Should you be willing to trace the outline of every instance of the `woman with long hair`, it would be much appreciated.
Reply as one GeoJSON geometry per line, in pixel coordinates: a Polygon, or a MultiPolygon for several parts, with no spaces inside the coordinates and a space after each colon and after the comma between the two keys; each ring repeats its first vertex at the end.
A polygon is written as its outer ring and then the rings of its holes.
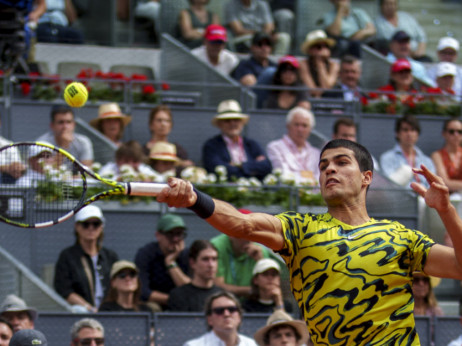
{"type": "Polygon", "coordinates": [[[414,299],[414,315],[419,316],[443,316],[443,311],[439,306],[433,291],[433,287],[437,285],[436,279],[432,284],[432,278],[428,276],[421,272],[413,272],[413,280],[412,287],[414,299]]]}

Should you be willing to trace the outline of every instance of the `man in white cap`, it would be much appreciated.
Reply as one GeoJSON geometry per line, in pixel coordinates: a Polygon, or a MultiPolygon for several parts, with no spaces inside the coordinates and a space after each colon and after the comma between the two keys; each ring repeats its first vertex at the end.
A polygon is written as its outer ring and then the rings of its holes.
{"type": "Polygon", "coordinates": [[[447,99],[449,100],[456,101],[460,100],[460,94],[456,95],[454,88],[454,84],[455,78],[457,74],[457,69],[456,65],[450,62],[441,62],[437,64],[436,79],[437,87],[437,92],[448,96],[447,98],[439,99],[438,97],[437,101],[442,101],[447,99]]]}
{"type": "MultiPolygon", "coordinates": [[[[439,62],[449,62],[455,64],[457,63],[458,53],[460,46],[459,41],[452,37],[442,37],[439,41],[437,47],[437,56],[439,62]]],[[[454,77],[454,90],[456,95],[462,95],[462,68],[456,66],[456,74],[454,77]]],[[[429,68],[427,72],[429,76],[432,80],[436,81],[437,75],[437,65],[435,64],[429,68]]]]}
{"type": "Polygon", "coordinates": [[[244,177],[255,177],[262,179],[271,172],[272,168],[271,163],[267,157],[263,148],[254,140],[242,136],[243,129],[250,116],[243,114],[238,102],[234,100],[225,100],[220,103],[218,107],[217,113],[212,120],[212,124],[219,128],[222,133],[206,141],[202,149],[202,160],[204,167],[209,173],[214,173],[217,166],[224,166],[227,171],[227,175],[228,179],[244,177]]]}
{"type": "Polygon", "coordinates": [[[0,316],[6,319],[12,326],[15,333],[20,330],[25,329],[34,329],[34,323],[37,317],[37,310],[33,308],[27,306],[24,300],[13,294],[11,294],[6,296],[0,307],[0,316]]]}

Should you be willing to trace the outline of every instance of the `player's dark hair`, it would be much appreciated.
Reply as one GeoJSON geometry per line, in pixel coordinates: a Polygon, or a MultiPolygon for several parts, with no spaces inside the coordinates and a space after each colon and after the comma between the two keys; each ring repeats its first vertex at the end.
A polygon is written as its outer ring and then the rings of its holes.
{"type": "Polygon", "coordinates": [[[210,241],[206,240],[199,239],[194,241],[190,247],[189,252],[189,259],[197,260],[197,258],[202,251],[206,249],[212,249],[218,253],[218,251],[216,248],[210,241]]]}
{"type": "Polygon", "coordinates": [[[323,148],[321,152],[320,157],[322,157],[323,152],[329,149],[344,148],[348,149],[353,151],[355,158],[358,163],[361,172],[369,171],[373,172],[373,162],[372,157],[368,150],[365,147],[358,143],[343,139],[335,139],[328,142],[323,148]]]}
{"type": "Polygon", "coordinates": [[[50,117],[51,115],[51,122],[53,123],[55,120],[57,114],[64,114],[71,113],[74,118],[74,113],[71,107],[70,106],[62,105],[54,105],[51,110],[50,117]]]}

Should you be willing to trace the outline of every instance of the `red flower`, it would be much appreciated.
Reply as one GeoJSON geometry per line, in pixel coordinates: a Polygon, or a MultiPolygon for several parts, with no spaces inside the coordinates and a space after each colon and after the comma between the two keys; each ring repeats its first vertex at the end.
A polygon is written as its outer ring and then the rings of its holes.
{"type": "Polygon", "coordinates": [[[4,71],[2,70],[0,70],[0,76],[3,76],[4,75],[4,71]]]}
{"type": "Polygon", "coordinates": [[[60,82],[60,76],[57,74],[53,75],[49,75],[47,76],[49,79],[50,84],[55,84],[60,82]]]}
{"type": "Polygon", "coordinates": [[[98,78],[103,79],[107,77],[105,76],[108,76],[101,71],[99,70],[95,72],[95,78],[98,78]]]}
{"type": "Polygon", "coordinates": [[[170,85],[166,83],[162,83],[161,87],[163,91],[164,90],[170,90],[170,85]]]}
{"type": "Polygon", "coordinates": [[[369,98],[373,99],[378,98],[378,94],[374,92],[370,92],[372,93],[369,93],[369,98]]]}
{"type": "Polygon", "coordinates": [[[360,101],[363,106],[369,105],[367,104],[369,103],[367,98],[365,96],[361,96],[360,101]]]}
{"type": "Polygon", "coordinates": [[[150,85],[145,85],[144,87],[143,85],[142,93],[145,94],[154,94],[156,90],[155,90],[154,86],[150,85]]]}
{"type": "Polygon", "coordinates": [[[133,74],[131,77],[132,80],[144,81],[147,80],[147,76],[140,74],[133,74]]]}
{"type": "Polygon", "coordinates": [[[29,95],[31,90],[31,86],[30,83],[26,82],[22,82],[21,85],[21,89],[22,93],[24,96],[28,96],[29,95]]]}

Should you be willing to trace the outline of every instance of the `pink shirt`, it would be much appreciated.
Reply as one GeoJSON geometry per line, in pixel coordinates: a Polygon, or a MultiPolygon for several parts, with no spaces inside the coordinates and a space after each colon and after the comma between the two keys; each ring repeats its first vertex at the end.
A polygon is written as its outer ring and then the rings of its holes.
{"type": "Polygon", "coordinates": [[[234,165],[238,166],[247,161],[247,158],[245,150],[243,145],[243,141],[242,137],[239,137],[237,142],[234,141],[228,137],[223,135],[223,138],[225,142],[227,149],[230,154],[231,158],[231,164],[234,165]]]}

